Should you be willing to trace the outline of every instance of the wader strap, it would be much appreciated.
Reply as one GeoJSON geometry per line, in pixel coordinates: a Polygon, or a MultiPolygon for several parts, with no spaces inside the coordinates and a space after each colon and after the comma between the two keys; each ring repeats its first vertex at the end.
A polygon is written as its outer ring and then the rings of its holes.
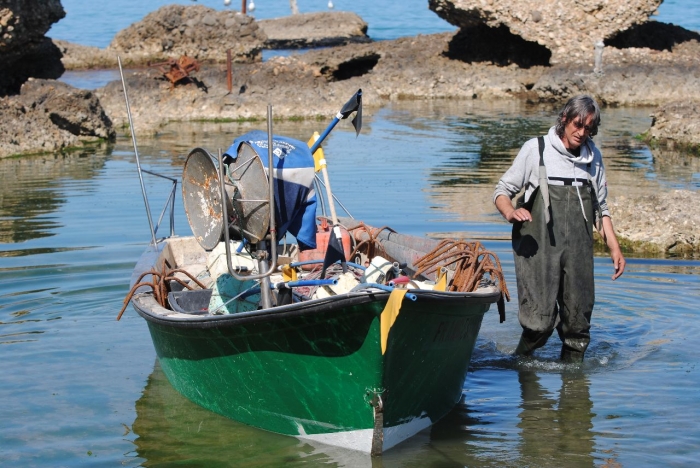
{"type": "Polygon", "coordinates": [[[544,163],[543,156],[545,145],[544,137],[540,136],[538,139],[539,153],[540,157],[539,164],[539,185],[544,201],[544,211],[546,224],[549,224],[551,220],[550,211],[550,202],[548,186],[548,180],[546,170],[544,163]]]}
{"type": "MultiPolygon", "coordinates": [[[[602,220],[603,216],[599,201],[597,195],[597,184],[595,184],[592,178],[590,172],[591,164],[590,161],[587,165],[587,174],[591,189],[592,200],[594,208],[594,226],[599,233],[603,238],[606,242],[606,238],[603,229],[603,225],[602,220]]],[[[590,145],[590,137],[586,142],[588,149],[593,155],[593,149],[590,145]]]]}

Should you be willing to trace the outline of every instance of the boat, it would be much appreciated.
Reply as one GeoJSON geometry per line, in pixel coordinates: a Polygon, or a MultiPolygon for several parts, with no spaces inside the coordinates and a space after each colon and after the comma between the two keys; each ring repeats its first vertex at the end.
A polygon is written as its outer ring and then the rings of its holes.
{"type": "MultiPolygon", "coordinates": [[[[153,239],[133,270],[131,290],[126,300],[147,323],[160,366],[172,386],[189,400],[207,409],[253,427],[318,443],[379,455],[440,420],[460,401],[471,357],[484,316],[495,302],[501,313],[508,294],[498,258],[477,242],[438,240],[401,234],[386,227],[375,228],[350,216],[338,217],[323,158],[319,161],[320,143],[337,121],[355,113],[354,123],[361,122],[361,94],[359,90],[324,132],[306,143],[273,134],[271,106],[268,106],[268,130],[239,136],[225,153],[196,148],[189,153],[183,169],[182,194],[192,236],[157,238],[144,193],[153,239]],[[320,198],[323,214],[316,214],[320,198]]],[[[175,189],[168,201],[173,206],[175,189]]]]}

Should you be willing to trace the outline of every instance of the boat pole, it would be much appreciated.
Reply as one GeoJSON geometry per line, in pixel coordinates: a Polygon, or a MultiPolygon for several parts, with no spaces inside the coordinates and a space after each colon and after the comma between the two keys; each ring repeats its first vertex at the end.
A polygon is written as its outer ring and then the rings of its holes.
{"type": "MultiPolygon", "coordinates": [[[[273,142],[272,113],[272,106],[268,103],[267,110],[268,151],[268,179],[269,183],[268,190],[270,214],[270,221],[269,228],[271,236],[271,241],[276,244],[275,203],[274,205],[274,185],[273,181],[274,175],[273,142]]],[[[272,301],[270,287],[270,277],[267,275],[261,278],[261,304],[263,309],[268,309],[272,307],[272,301]]],[[[266,257],[259,257],[258,261],[259,265],[259,271],[266,271],[268,266],[268,262],[266,257]]],[[[267,255],[266,241],[262,240],[258,245],[258,250],[263,252],[264,255],[267,255]]],[[[276,258],[270,258],[273,268],[276,264],[276,258]]],[[[272,251],[272,255],[276,255],[276,245],[274,245],[272,251]]]]}
{"type": "Polygon", "coordinates": [[[127,115],[133,143],[138,173],[143,197],[147,214],[153,244],[154,248],[157,244],[150,208],[144,183],[136,139],[135,133],[129,102],[127,90],[120,57],[118,56],[118,62],[125,100],[127,115]]]}
{"type": "MultiPolygon", "coordinates": [[[[330,184],[327,168],[327,162],[322,148],[314,144],[312,147],[316,147],[318,148],[315,153],[311,153],[316,161],[316,153],[319,153],[318,164],[321,169],[325,189],[331,215],[332,225],[334,226],[338,224],[337,214],[335,208],[334,200],[330,184]]],[[[320,138],[317,132],[315,132],[313,137],[315,142],[320,138]]]]}

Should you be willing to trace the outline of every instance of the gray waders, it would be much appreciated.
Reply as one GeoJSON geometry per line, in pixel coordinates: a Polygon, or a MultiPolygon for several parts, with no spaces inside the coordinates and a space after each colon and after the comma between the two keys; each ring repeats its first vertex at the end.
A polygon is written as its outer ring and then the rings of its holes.
{"type": "MultiPolygon", "coordinates": [[[[533,193],[527,205],[531,205],[532,222],[514,223],[512,237],[519,302],[519,318],[523,331],[515,354],[529,355],[536,349],[543,346],[556,328],[562,342],[561,358],[566,361],[581,362],[590,341],[590,322],[594,301],[593,254],[593,208],[590,183],[579,187],[568,185],[548,185],[551,218],[549,223],[546,222],[544,197],[539,187],[533,193]],[[581,205],[586,209],[584,218],[581,205]]],[[[542,155],[539,164],[544,165],[542,155]]]]}

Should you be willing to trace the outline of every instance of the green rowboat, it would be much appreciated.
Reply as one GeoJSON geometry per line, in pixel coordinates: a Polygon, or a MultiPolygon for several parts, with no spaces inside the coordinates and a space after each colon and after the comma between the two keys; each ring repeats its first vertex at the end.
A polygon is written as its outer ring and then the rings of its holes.
{"type": "Polygon", "coordinates": [[[152,243],[136,265],[127,299],[147,322],[161,368],[174,388],[190,400],[214,412],[255,427],[316,442],[378,455],[438,421],[458,403],[483,317],[493,303],[508,297],[496,256],[463,241],[448,243],[399,234],[386,228],[376,229],[349,218],[338,218],[319,146],[337,120],[356,112],[356,129],[361,125],[361,92],[356,93],[320,138],[308,143],[273,135],[271,110],[268,106],[268,133],[252,132],[236,139],[226,153],[215,158],[201,147],[191,151],[183,169],[182,188],[185,210],[194,236],[174,237],[172,208],[177,180],[171,192],[171,236],[157,240],[145,191],[144,196],[151,226],[152,243]],[[330,207],[331,216],[316,217],[316,196],[322,193],[316,173],[323,170],[327,198],[322,208],[330,207]]]}
{"type": "MultiPolygon", "coordinates": [[[[214,412],[261,429],[377,455],[430,426],[450,411],[460,400],[471,356],[484,315],[501,296],[501,291],[492,284],[468,293],[410,289],[416,300],[402,299],[399,312],[389,330],[384,352],[382,348],[382,316],[392,292],[372,288],[265,309],[219,315],[182,313],[161,307],[151,292],[136,294],[132,300],[134,308],[147,322],[161,367],[174,388],[190,400],[214,412]]],[[[193,237],[164,239],[144,254],[135,271],[135,279],[143,272],[165,261],[174,268],[197,271],[197,262],[207,255],[193,237]],[[190,264],[180,264],[181,259],[189,259],[190,264]]]]}

